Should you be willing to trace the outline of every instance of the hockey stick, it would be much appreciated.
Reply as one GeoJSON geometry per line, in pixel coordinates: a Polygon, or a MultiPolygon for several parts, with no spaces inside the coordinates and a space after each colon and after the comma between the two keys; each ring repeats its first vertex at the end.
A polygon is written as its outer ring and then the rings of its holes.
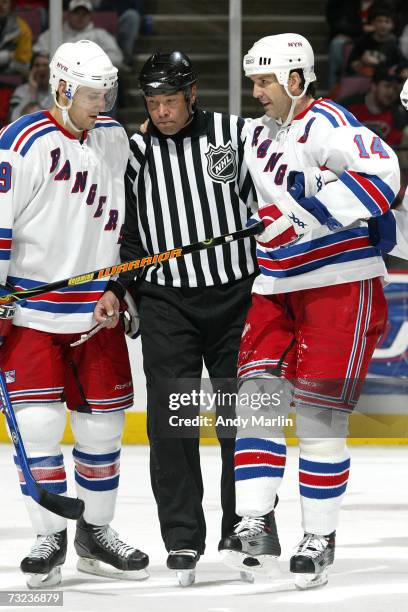
{"type": "Polygon", "coordinates": [[[69,278],[37,286],[30,289],[10,291],[5,295],[0,297],[0,303],[6,303],[26,299],[47,293],[56,290],[92,281],[98,279],[106,278],[120,273],[140,269],[152,265],[218,246],[224,244],[256,235],[262,231],[264,227],[262,221],[242,230],[238,230],[229,234],[223,235],[152,255],[132,260],[129,260],[112,266],[69,278]]]}
{"type": "Polygon", "coordinates": [[[84,509],[84,502],[79,499],[56,494],[48,491],[41,487],[35,480],[31,471],[21,435],[7,389],[6,376],[0,367],[0,402],[3,409],[19,463],[25,482],[28,492],[31,498],[40,505],[53,513],[68,519],[78,519],[82,516],[84,509]]]}

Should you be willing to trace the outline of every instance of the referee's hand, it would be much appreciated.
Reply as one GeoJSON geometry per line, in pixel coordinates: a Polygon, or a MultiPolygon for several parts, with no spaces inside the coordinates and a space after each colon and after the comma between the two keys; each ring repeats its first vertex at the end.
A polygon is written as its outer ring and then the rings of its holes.
{"type": "Polygon", "coordinates": [[[108,290],[101,297],[98,301],[95,307],[93,316],[97,323],[105,323],[109,316],[110,320],[106,325],[107,328],[114,328],[117,324],[119,320],[119,301],[113,292],[108,290]]]}

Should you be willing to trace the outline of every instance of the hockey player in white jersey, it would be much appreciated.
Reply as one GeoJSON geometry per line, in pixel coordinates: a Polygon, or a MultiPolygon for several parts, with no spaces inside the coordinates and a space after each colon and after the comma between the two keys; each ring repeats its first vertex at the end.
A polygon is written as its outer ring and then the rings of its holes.
{"type": "MultiPolygon", "coordinates": [[[[258,40],[244,58],[244,71],[253,82],[253,94],[264,107],[265,115],[249,124],[246,143],[246,160],[258,193],[259,217],[267,228],[257,238],[257,256],[261,273],[254,282],[251,307],[242,336],[238,368],[241,396],[265,389],[270,394],[283,391],[279,414],[286,414],[292,401],[296,406],[297,433],[299,440],[299,482],[303,536],[289,564],[299,588],[315,587],[327,583],[327,568],[334,560],[335,537],[341,501],[347,486],[350,462],[346,442],[348,415],[356,404],[372,353],[386,323],[387,311],[381,282],[386,273],[380,249],[381,235],[374,238],[369,226],[369,219],[386,217],[399,188],[399,167],[395,154],[381,139],[361,124],[348,111],[332,101],[314,98],[314,54],[309,42],[299,34],[282,34],[258,40]],[[327,173],[337,179],[325,182],[327,173]]],[[[242,518],[235,530],[219,547],[223,558],[230,565],[255,572],[268,572],[280,551],[274,516],[276,493],[283,476],[286,458],[285,437],[281,429],[259,425],[255,428],[240,426],[237,434],[235,459],[236,511],[242,518]]],[[[239,399],[237,417],[244,410],[239,399]]]]}
{"type": "MultiPolygon", "coordinates": [[[[50,84],[56,105],[49,111],[42,111],[22,117],[0,131],[0,281],[22,289],[87,272],[119,261],[120,228],[124,220],[124,177],[129,151],[127,135],[118,122],[99,113],[109,111],[115,102],[117,87],[117,70],[99,46],[86,40],[60,45],[50,64],[50,84]]],[[[133,404],[133,389],[125,338],[120,325],[114,329],[104,329],[79,346],[71,346],[85,332],[95,325],[94,310],[110,324],[118,313],[102,313],[98,301],[106,286],[106,280],[95,280],[18,303],[11,330],[0,347],[1,366],[7,374],[9,392],[34,477],[46,489],[63,496],[68,488],[60,444],[66,421],[65,401],[71,412],[71,425],[75,439],[74,455],[77,496],[86,502],[84,516],[77,522],[75,548],[79,556],[78,570],[105,574],[104,563],[119,576],[128,571],[138,578],[148,564],[148,556],[122,541],[110,526],[114,513],[119,477],[120,451],[125,409],[133,404]]],[[[66,520],[37,505],[28,497],[19,464],[15,457],[23,494],[37,539],[31,551],[21,564],[22,571],[30,575],[28,583],[32,588],[59,584],[67,547],[66,520]]]]}

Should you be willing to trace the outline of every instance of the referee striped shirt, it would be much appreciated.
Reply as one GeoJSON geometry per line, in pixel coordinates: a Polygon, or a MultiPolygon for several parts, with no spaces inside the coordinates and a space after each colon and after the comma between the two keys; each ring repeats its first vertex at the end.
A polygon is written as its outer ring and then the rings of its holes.
{"type": "MultiPolygon", "coordinates": [[[[197,109],[191,122],[174,136],[164,136],[150,122],[147,134],[136,133],[130,140],[131,152],[127,170],[127,206],[121,254],[122,261],[168,250],[244,228],[248,218],[252,213],[250,206],[254,199],[253,185],[244,160],[243,131],[245,121],[241,118],[197,109]]],[[[151,266],[146,272],[145,280],[155,284],[177,287],[203,287],[228,283],[251,276],[257,269],[253,239],[248,238],[151,266]]]]}

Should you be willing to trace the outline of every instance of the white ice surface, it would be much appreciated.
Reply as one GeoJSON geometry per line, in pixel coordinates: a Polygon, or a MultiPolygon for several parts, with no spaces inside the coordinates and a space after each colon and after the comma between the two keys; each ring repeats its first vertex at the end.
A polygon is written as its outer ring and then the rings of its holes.
{"type": "MultiPolygon", "coordinates": [[[[202,464],[205,483],[205,508],[208,528],[207,551],[198,564],[196,584],[186,589],[176,586],[175,575],[165,568],[166,553],[160,535],[154,500],[150,489],[147,447],[126,447],[122,451],[121,480],[114,526],[123,538],[150,554],[150,578],[143,582],[117,581],[80,574],[75,570],[76,557],[73,547],[74,523],[69,525],[70,544],[67,561],[63,568],[64,611],[100,612],[107,610],[113,612],[188,611],[224,612],[241,611],[256,612],[317,611],[408,612],[408,447],[352,447],[352,468],[348,491],[343,507],[340,526],[337,533],[336,560],[326,587],[305,592],[296,591],[287,565],[293,548],[301,536],[299,500],[297,484],[296,449],[290,448],[286,474],[280,493],[281,500],[277,510],[277,519],[283,552],[280,562],[282,575],[273,580],[257,579],[255,584],[243,584],[233,570],[227,568],[219,560],[217,550],[220,520],[219,492],[220,466],[218,447],[202,447],[202,464]]],[[[10,446],[0,444],[0,460],[2,479],[0,545],[0,591],[25,588],[25,580],[19,569],[19,563],[29,550],[33,537],[20,495],[10,446]]],[[[64,446],[70,493],[74,495],[71,449],[64,446]]]]}

